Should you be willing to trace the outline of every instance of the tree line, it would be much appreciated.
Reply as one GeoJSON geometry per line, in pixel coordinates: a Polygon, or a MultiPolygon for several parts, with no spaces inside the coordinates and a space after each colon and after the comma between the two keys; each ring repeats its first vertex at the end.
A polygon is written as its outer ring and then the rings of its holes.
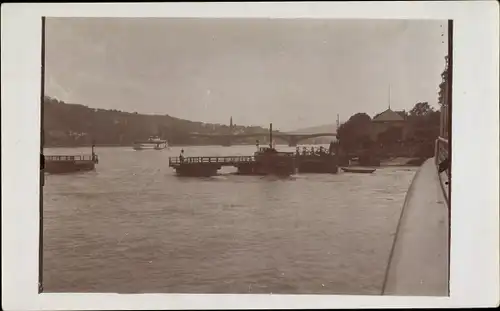
{"type": "Polygon", "coordinates": [[[440,118],[440,112],[434,109],[426,102],[419,102],[408,112],[398,112],[404,119],[407,135],[403,138],[401,126],[388,126],[386,130],[378,133],[374,139],[372,134],[373,128],[372,118],[367,113],[357,113],[350,117],[348,121],[340,125],[338,132],[338,138],[340,146],[345,152],[354,152],[365,149],[372,149],[387,146],[391,147],[396,144],[404,144],[409,147],[413,145],[420,144],[425,150],[416,151],[423,156],[432,156],[433,149],[433,145],[439,134],[440,118]]]}
{"type": "MultiPolygon", "coordinates": [[[[409,112],[402,111],[397,112],[404,120],[407,133],[403,139],[400,126],[390,126],[384,131],[380,133],[374,138],[372,134],[373,128],[372,123],[372,119],[367,113],[357,113],[352,116],[344,123],[339,126],[338,133],[338,137],[340,148],[347,153],[362,150],[380,150],[385,146],[403,145],[407,148],[416,147],[415,156],[428,157],[433,156],[434,148],[434,143],[439,134],[440,126],[440,111],[433,108],[426,102],[417,102],[409,112]]],[[[441,75],[442,81],[439,86],[438,97],[439,106],[443,105],[445,98],[446,86],[448,82],[448,69],[447,64],[441,75]]],[[[445,57],[446,64],[449,57],[445,57]]]]}
{"type": "MultiPolygon", "coordinates": [[[[211,134],[226,134],[230,133],[230,126],[223,124],[215,124],[192,121],[181,119],[167,115],[149,115],[126,112],[118,110],[97,109],[77,104],[70,104],[51,97],[45,96],[43,104],[43,135],[45,147],[66,146],[70,147],[77,146],[87,146],[93,143],[97,145],[107,145],[128,146],[139,140],[145,140],[152,136],[158,136],[163,139],[167,139],[172,145],[211,144],[204,138],[191,137],[190,133],[211,134]]],[[[233,125],[233,131],[238,131],[244,133],[257,133],[268,132],[265,128],[254,126],[243,126],[233,125]]],[[[255,139],[249,139],[249,143],[253,143],[255,139]]]]}

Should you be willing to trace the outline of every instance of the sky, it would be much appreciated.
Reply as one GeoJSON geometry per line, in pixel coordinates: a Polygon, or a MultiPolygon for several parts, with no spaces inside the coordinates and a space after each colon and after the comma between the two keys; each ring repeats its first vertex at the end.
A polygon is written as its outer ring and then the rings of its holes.
{"type": "Polygon", "coordinates": [[[445,64],[447,45],[446,22],[435,20],[268,19],[170,18],[47,18],[45,44],[45,94],[70,103],[80,104],[95,108],[112,109],[149,114],[162,114],[195,121],[228,124],[231,115],[235,124],[265,126],[272,122],[275,129],[290,130],[335,123],[338,115],[343,122],[355,113],[365,112],[372,116],[387,109],[390,103],[392,110],[409,110],[418,102],[426,101],[436,108],[438,87],[445,64]]]}

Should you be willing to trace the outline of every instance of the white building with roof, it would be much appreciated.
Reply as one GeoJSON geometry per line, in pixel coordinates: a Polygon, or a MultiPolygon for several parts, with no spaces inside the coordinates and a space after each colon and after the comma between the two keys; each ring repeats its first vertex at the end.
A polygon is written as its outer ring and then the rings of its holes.
{"type": "Polygon", "coordinates": [[[379,135],[387,131],[389,128],[394,128],[401,133],[399,135],[401,140],[405,139],[407,135],[409,130],[407,124],[406,116],[405,111],[398,112],[394,111],[390,107],[384,111],[373,117],[372,122],[371,139],[374,141],[378,141],[379,135]]]}

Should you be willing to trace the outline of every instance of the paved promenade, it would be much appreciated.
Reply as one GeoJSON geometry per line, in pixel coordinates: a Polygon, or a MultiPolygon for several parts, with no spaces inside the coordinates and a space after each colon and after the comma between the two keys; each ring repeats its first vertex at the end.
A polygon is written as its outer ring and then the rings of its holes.
{"type": "Polygon", "coordinates": [[[407,194],[399,226],[396,235],[392,258],[389,267],[385,285],[384,295],[412,296],[448,296],[448,208],[442,191],[433,159],[427,159],[416,174],[407,194]]]}

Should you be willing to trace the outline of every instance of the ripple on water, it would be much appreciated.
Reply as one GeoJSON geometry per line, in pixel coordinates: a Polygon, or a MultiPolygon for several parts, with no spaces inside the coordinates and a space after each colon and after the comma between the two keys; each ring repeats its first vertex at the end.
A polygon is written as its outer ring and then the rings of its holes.
{"type": "MultiPolygon", "coordinates": [[[[299,174],[286,179],[234,175],[232,169],[224,169],[221,175],[202,179],[177,177],[168,166],[168,156],[178,156],[179,148],[162,151],[129,152],[129,148],[98,148],[100,160],[96,171],[84,174],[47,176],[44,191],[44,287],[47,292],[143,292],[228,293],[380,294],[383,275],[406,192],[416,169],[383,168],[370,175],[340,173],[335,175],[299,174]]],[[[207,147],[183,147],[188,155],[252,154],[254,146],[229,148],[207,147]]],[[[58,149],[46,153],[61,153],[58,149]]]]}

